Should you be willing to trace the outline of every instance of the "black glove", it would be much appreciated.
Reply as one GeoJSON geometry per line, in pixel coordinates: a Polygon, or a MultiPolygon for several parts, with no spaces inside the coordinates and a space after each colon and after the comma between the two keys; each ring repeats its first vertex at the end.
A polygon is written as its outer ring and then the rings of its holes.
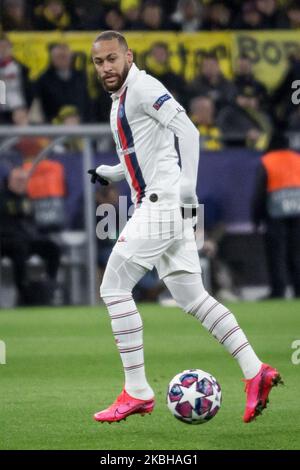
{"type": "Polygon", "coordinates": [[[109,182],[105,179],[100,176],[96,173],[96,169],[90,169],[89,171],[88,169],[88,174],[92,175],[91,176],[91,183],[95,184],[97,180],[100,184],[105,186],[109,184],[109,182]]]}

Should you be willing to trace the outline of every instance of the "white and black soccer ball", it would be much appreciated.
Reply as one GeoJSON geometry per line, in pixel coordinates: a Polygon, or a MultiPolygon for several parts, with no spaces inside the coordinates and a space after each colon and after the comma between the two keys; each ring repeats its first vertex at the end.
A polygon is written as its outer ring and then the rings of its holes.
{"type": "Polygon", "coordinates": [[[205,423],[210,420],[216,415],[220,408],[222,399],[221,387],[214,377],[207,372],[197,369],[190,369],[177,374],[169,383],[167,394],[167,404],[170,411],[175,417],[183,422],[190,424],[200,424],[205,423]]]}

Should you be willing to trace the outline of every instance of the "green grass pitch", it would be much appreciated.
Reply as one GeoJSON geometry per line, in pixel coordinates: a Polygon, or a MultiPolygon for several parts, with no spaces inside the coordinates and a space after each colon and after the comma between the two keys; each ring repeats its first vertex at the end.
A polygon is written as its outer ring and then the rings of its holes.
{"type": "Polygon", "coordinates": [[[174,308],[168,308],[153,304],[143,304],[139,306],[144,323],[145,356],[148,379],[156,393],[157,405],[151,416],[131,416],[125,422],[109,424],[95,423],[92,418],[93,413],[111,404],[122,388],[123,378],[120,360],[111,332],[109,319],[104,307],[35,308],[0,311],[0,339],[6,343],[6,365],[0,365],[0,449],[98,449],[105,450],[124,449],[169,450],[214,449],[300,449],[300,366],[292,363],[292,342],[300,338],[300,302],[292,301],[240,303],[230,305],[259,356],[279,369],[286,385],[272,390],[269,407],[255,422],[246,425],[242,422],[245,400],[241,372],[236,362],[204,329],[195,319],[174,308]],[[223,401],[221,409],[213,420],[203,425],[191,426],[177,421],[168,410],[165,401],[167,384],[176,373],[189,368],[198,368],[208,371],[218,379],[222,387],[223,401]]]}

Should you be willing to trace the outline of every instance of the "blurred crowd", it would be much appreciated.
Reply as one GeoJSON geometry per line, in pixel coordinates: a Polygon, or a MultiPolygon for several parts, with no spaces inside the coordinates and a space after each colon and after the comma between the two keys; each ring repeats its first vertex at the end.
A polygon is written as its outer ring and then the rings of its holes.
{"type": "MultiPolygon", "coordinates": [[[[272,133],[278,129],[287,132],[300,131],[300,118],[299,107],[294,106],[290,98],[291,92],[291,83],[299,78],[300,66],[300,56],[291,55],[286,73],[278,87],[271,94],[262,83],[255,77],[251,60],[245,55],[237,59],[233,79],[229,80],[223,75],[217,56],[209,52],[202,56],[194,81],[186,82],[182,76],[174,72],[170,64],[170,55],[167,43],[155,42],[145,58],[145,67],[148,72],[160,80],[174,95],[185,108],[202,135],[202,148],[209,150],[219,150],[227,146],[237,145],[264,151],[268,146],[272,133]]],[[[0,124],[11,124],[20,125],[31,122],[31,116],[35,116],[33,121],[60,124],[108,122],[111,103],[109,95],[103,91],[94,72],[88,76],[86,67],[77,68],[74,55],[67,44],[61,43],[52,44],[49,49],[49,65],[34,82],[29,79],[29,70],[15,58],[12,44],[6,36],[0,36],[0,79],[6,83],[6,104],[0,106],[0,124]]]]}
{"type": "Polygon", "coordinates": [[[92,0],[30,0],[0,0],[2,16],[1,21],[3,31],[54,30],[66,31],[71,30],[97,30],[102,29],[155,31],[160,30],[183,31],[202,31],[242,29],[246,30],[300,28],[300,6],[298,1],[292,0],[178,0],[171,1],[165,0],[92,0]]]}
{"type": "MultiPolygon", "coordinates": [[[[293,0],[179,0],[175,1],[137,0],[88,0],[84,2],[76,0],[0,0],[0,31],[0,79],[6,82],[7,103],[0,108],[0,124],[20,124],[20,113],[26,116],[34,103],[34,122],[64,123],[64,119],[70,118],[83,123],[108,121],[110,108],[110,98],[101,88],[94,73],[87,73],[87,67],[78,65],[75,55],[66,44],[51,44],[49,48],[49,66],[33,83],[29,78],[29,70],[15,59],[13,48],[5,33],[12,31],[53,31],[113,29],[117,30],[178,31],[257,30],[282,28],[287,29],[300,28],[300,2],[293,0]]],[[[299,77],[300,65],[300,56],[294,53],[290,58],[286,74],[276,90],[270,93],[254,75],[252,61],[246,56],[239,57],[235,65],[234,76],[231,81],[224,77],[217,57],[211,53],[203,56],[193,81],[187,83],[182,76],[174,72],[171,63],[171,55],[167,43],[157,42],[152,47],[144,59],[143,68],[162,82],[184,106],[202,135],[202,148],[209,150],[219,150],[227,146],[235,145],[262,150],[267,148],[272,134],[278,130],[292,133],[300,130],[300,111],[291,102],[291,83],[299,77]]],[[[29,113],[29,123],[33,113],[29,113]]]]}

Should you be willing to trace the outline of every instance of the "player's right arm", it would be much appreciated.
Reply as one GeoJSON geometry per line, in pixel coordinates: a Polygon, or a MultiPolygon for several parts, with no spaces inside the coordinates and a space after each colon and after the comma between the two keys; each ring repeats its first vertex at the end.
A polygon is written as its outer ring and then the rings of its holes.
{"type": "Polygon", "coordinates": [[[93,184],[97,181],[101,184],[105,185],[106,184],[113,182],[118,182],[124,179],[125,179],[125,175],[123,167],[121,163],[119,164],[114,166],[106,165],[101,165],[94,169],[88,171],[92,175],[91,180],[93,184]]]}
{"type": "Polygon", "coordinates": [[[123,167],[121,163],[117,164],[119,165],[112,166],[106,165],[101,165],[98,167],[96,169],[97,174],[103,178],[110,182],[118,182],[124,179],[125,179],[125,175],[123,167]]]}

